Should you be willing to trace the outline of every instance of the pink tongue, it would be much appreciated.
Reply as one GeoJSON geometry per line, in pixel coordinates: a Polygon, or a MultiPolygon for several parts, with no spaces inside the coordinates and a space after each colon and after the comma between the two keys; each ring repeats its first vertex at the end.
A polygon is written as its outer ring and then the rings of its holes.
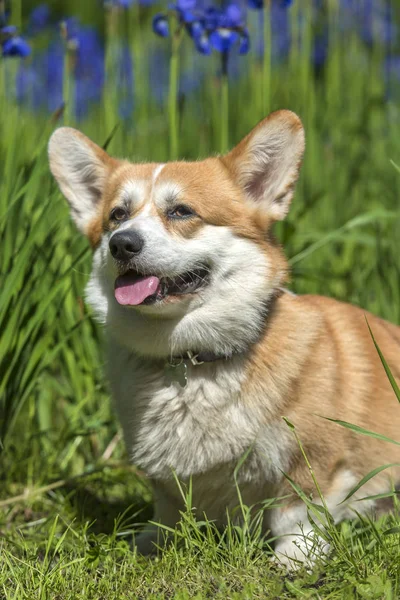
{"type": "Polygon", "coordinates": [[[115,297],[118,303],[122,305],[140,305],[147,297],[151,296],[157,292],[161,281],[155,276],[138,277],[134,275],[123,275],[125,276],[118,277],[115,282],[115,297]]]}

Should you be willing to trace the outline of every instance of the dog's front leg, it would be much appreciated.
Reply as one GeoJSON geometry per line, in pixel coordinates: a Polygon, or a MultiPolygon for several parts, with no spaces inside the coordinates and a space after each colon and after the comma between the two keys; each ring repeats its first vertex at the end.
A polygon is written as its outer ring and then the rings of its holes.
{"type": "Polygon", "coordinates": [[[171,533],[166,529],[161,526],[163,525],[167,527],[174,528],[180,517],[180,511],[182,507],[177,499],[168,494],[161,483],[153,481],[154,501],[154,516],[151,523],[146,526],[141,533],[135,537],[134,545],[138,553],[144,555],[148,555],[155,554],[160,547],[164,547],[168,542],[171,533]]]}

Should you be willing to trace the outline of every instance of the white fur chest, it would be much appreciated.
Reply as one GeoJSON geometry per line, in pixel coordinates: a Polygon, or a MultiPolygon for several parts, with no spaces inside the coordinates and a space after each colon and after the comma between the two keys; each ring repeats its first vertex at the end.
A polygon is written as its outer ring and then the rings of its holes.
{"type": "Polygon", "coordinates": [[[254,449],[241,472],[241,479],[245,481],[275,481],[278,471],[283,468],[282,455],[287,453],[279,422],[275,425],[266,423],[266,410],[257,402],[244,402],[241,390],[245,374],[245,360],[239,356],[226,362],[222,360],[196,367],[189,366],[187,387],[182,388],[177,384],[167,385],[162,365],[156,366],[149,361],[137,359],[125,349],[109,342],[109,375],[117,410],[122,424],[130,458],[153,479],[160,480],[171,479],[173,471],[183,480],[212,471],[228,471],[231,478],[234,466],[249,448],[254,449]]]}

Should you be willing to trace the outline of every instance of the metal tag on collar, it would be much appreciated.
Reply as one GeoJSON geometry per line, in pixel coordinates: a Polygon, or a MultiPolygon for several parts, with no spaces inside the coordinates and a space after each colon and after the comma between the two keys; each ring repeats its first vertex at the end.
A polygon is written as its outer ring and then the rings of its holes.
{"type": "Polygon", "coordinates": [[[182,358],[181,361],[177,363],[171,361],[165,364],[164,368],[164,372],[165,378],[169,386],[173,383],[179,383],[180,387],[185,388],[187,384],[188,380],[187,375],[187,366],[182,358]]]}
{"type": "Polygon", "coordinates": [[[204,361],[199,361],[198,358],[198,354],[196,355],[192,354],[194,353],[190,351],[187,351],[187,355],[189,359],[194,366],[198,366],[199,365],[204,364],[204,361]]]}

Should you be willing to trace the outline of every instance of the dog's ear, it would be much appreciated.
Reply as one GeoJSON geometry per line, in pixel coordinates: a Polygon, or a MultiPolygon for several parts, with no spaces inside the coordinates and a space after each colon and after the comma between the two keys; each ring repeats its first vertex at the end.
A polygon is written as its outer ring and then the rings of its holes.
{"type": "Polygon", "coordinates": [[[63,127],[56,130],[51,136],[48,147],[50,166],[51,171],[58,183],[63,194],[69,202],[72,216],[79,230],[86,235],[89,225],[93,219],[98,216],[101,209],[101,201],[106,180],[109,173],[117,161],[113,159],[102,149],[77,130],[67,127],[63,127]]]}
{"type": "Polygon", "coordinates": [[[236,181],[243,189],[247,198],[258,205],[274,219],[279,220],[283,219],[287,214],[294,191],[294,186],[297,180],[305,145],[303,126],[298,116],[289,110],[281,110],[271,114],[257,125],[232,151],[222,158],[223,163],[227,166],[236,181]]]}

